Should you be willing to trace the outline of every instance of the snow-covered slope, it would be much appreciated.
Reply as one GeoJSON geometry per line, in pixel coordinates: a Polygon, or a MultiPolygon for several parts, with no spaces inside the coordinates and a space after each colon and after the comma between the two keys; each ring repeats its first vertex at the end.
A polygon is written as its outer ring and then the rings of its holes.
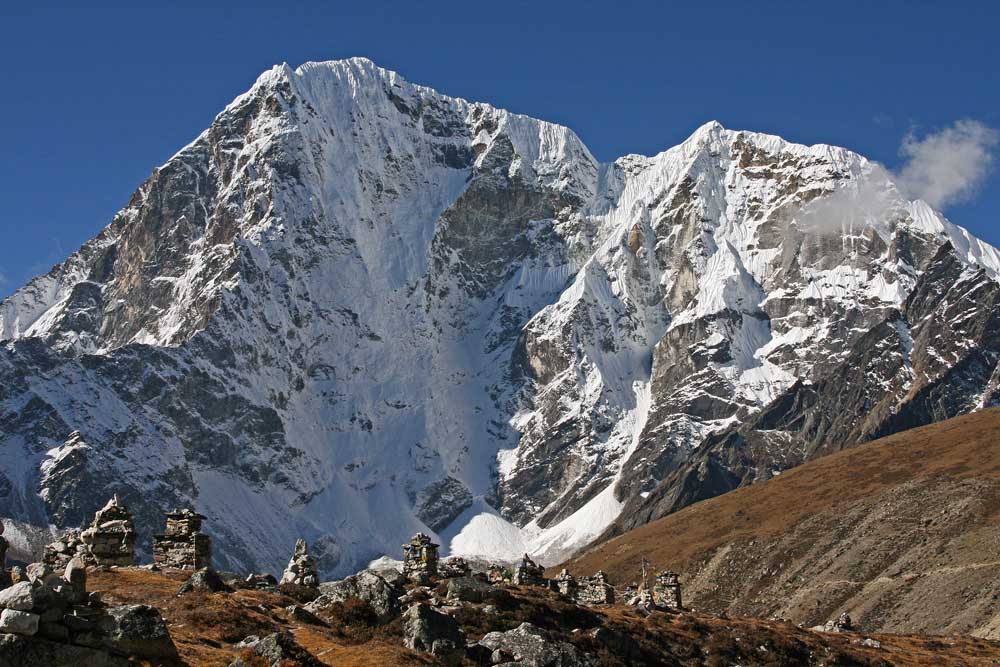
{"type": "MultiPolygon", "coordinates": [[[[1000,255],[922,203],[902,199],[882,168],[842,148],[790,144],[775,136],[733,131],[708,122],[682,144],[654,157],[630,156],[600,165],[571,130],[415,86],[363,59],[273,68],[220,114],[209,129],[155,172],[105,230],[74,255],[0,304],[0,373],[0,513],[17,518],[22,550],[50,527],[80,524],[114,491],[137,511],[144,535],[158,529],[167,505],[190,504],[206,515],[223,566],[278,570],[299,535],[311,540],[327,574],[343,573],[397,547],[416,530],[432,531],[453,553],[514,558],[527,550],[553,560],[602,533],[627,508],[663,491],[715,439],[855,360],[867,333],[887,325],[899,340],[883,353],[903,360],[870,398],[880,411],[866,431],[824,431],[823,445],[867,437],[904,412],[918,389],[979,356],[963,391],[909,419],[927,421],[995,402],[997,345],[983,308],[942,323],[968,343],[922,357],[912,301],[919,292],[924,309],[955,303],[920,282],[949,260],[970,285],[995,285],[1000,255]]],[[[818,449],[795,430],[772,429],[767,443],[721,468],[739,480],[761,479],[818,449]]],[[[711,493],[713,481],[688,475],[682,488],[711,493]]]]}

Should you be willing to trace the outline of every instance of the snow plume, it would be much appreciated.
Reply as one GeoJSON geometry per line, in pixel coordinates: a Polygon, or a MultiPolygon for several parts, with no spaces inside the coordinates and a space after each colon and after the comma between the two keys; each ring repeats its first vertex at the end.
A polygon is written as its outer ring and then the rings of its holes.
{"type": "Polygon", "coordinates": [[[936,133],[929,134],[920,139],[911,131],[904,140],[899,152],[908,160],[896,176],[898,186],[905,195],[912,199],[921,199],[938,209],[967,199],[973,195],[990,171],[994,158],[994,151],[1000,137],[996,130],[980,122],[972,120],[960,120],[936,133]]]}

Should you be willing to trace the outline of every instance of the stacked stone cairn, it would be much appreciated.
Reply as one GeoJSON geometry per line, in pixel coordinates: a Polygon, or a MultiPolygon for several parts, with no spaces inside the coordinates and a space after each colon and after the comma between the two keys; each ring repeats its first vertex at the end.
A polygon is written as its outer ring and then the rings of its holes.
{"type": "Polygon", "coordinates": [[[131,566],[135,564],[134,546],[135,542],[135,532],[132,514],[119,500],[115,494],[102,509],[97,512],[91,526],[80,533],[80,539],[85,546],[84,555],[84,562],[89,565],[106,566],[131,566]]]}
{"type": "Polygon", "coordinates": [[[308,552],[307,542],[301,538],[296,541],[293,555],[280,580],[280,584],[289,584],[311,588],[317,588],[319,584],[319,575],[316,561],[308,552]]]}
{"type": "Polygon", "coordinates": [[[593,575],[588,577],[582,577],[577,583],[577,590],[576,599],[580,604],[587,605],[605,605],[614,604],[615,600],[615,592],[613,587],[609,584],[607,575],[603,571],[599,571],[593,575]]]}
{"type": "Polygon", "coordinates": [[[545,586],[544,573],[544,567],[537,564],[525,553],[520,564],[516,566],[512,580],[513,585],[545,586]]]}
{"type": "Polygon", "coordinates": [[[211,567],[211,541],[209,536],[200,532],[201,526],[204,516],[185,508],[172,511],[166,514],[166,529],[164,533],[153,535],[153,560],[158,567],[198,570],[211,567]]]}
{"type": "Polygon", "coordinates": [[[42,562],[55,569],[64,569],[73,558],[78,557],[85,560],[86,552],[86,546],[80,536],[80,531],[71,529],[64,532],[58,539],[44,547],[42,562]]]}
{"type": "Polygon", "coordinates": [[[418,533],[406,544],[402,545],[404,553],[403,566],[403,574],[407,579],[419,583],[428,583],[430,578],[438,575],[438,546],[425,533],[418,533]]]}
{"type": "Polygon", "coordinates": [[[557,592],[566,597],[572,600],[576,600],[578,585],[576,578],[564,568],[557,576],[554,581],[557,592]]]}
{"type": "Polygon", "coordinates": [[[458,557],[452,557],[447,559],[439,564],[439,573],[442,578],[457,578],[470,576],[471,572],[471,566],[464,558],[458,557]]]}
{"type": "Polygon", "coordinates": [[[670,570],[665,570],[656,576],[653,587],[652,593],[655,604],[672,609],[682,609],[681,587],[678,575],[670,570]]]}
{"type": "Polygon", "coordinates": [[[81,558],[72,558],[60,577],[49,566],[39,562],[26,567],[27,577],[0,590],[0,665],[42,665],[54,660],[59,664],[126,666],[131,664],[126,655],[148,658],[176,658],[176,651],[162,618],[155,608],[142,605],[131,605],[109,608],[103,604],[98,594],[86,592],[86,566],[81,558]]]}

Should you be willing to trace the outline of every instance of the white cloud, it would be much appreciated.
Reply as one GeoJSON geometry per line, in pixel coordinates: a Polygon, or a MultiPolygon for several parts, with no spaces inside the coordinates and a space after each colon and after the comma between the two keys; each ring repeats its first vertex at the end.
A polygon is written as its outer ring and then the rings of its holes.
{"type": "Polygon", "coordinates": [[[1000,134],[994,129],[980,122],[972,120],[962,120],[935,133],[927,134],[921,139],[911,132],[904,140],[899,152],[908,160],[896,174],[897,187],[910,199],[922,199],[937,209],[966,200],[973,196],[991,170],[994,159],[994,150],[1000,140],[1000,134]]]}

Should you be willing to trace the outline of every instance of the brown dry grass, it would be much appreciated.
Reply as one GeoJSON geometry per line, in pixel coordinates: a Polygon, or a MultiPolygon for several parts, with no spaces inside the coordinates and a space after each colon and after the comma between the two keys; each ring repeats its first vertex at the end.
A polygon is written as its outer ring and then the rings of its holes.
{"type": "MultiPolygon", "coordinates": [[[[934,638],[891,635],[866,635],[882,642],[882,649],[860,646],[857,642],[865,635],[816,633],[802,630],[789,623],[742,618],[724,619],[700,613],[656,614],[644,619],[634,609],[618,606],[602,609],[580,608],[541,588],[511,587],[511,598],[498,605],[497,614],[485,614],[480,605],[467,606],[456,615],[468,637],[477,638],[487,631],[510,629],[527,620],[548,630],[559,640],[571,642],[592,657],[595,667],[650,665],[713,667],[736,664],[765,667],[796,667],[808,658],[811,664],[865,667],[951,665],[982,667],[1000,662],[1000,643],[970,638],[934,638]],[[610,634],[598,642],[590,632],[599,627],[610,634]]],[[[253,591],[175,596],[185,573],[157,573],[128,569],[90,573],[90,589],[101,591],[109,602],[154,604],[162,611],[185,665],[192,667],[224,667],[239,654],[233,645],[235,637],[251,629],[255,634],[282,629],[291,631],[302,646],[325,664],[341,667],[423,667],[439,664],[430,657],[403,648],[399,619],[385,626],[371,626],[361,603],[351,603],[336,607],[326,616],[331,628],[292,623],[283,609],[292,601],[286,596],[253,591]]]]}
{"type": "MultiPolygon", "coordinates": [[[[841,504],[847,505],[904,482],[918,478],[945,479],[976,477],[1000,480],[1000,409],[991,409],[890,436],[806,463],[762,484],[743,488],[696,504],[596,546],[549,572],[565,567],[574,572],[587,573],[603,569],[618,583],[635,579],[643,555],[654,564],[681,570],[701,555],[732,541],[774,536],[812,516],[841,504]]],[[[995,524],[1000,516],[1000,501],[992,504],[986,520],[995,524]]]]}

